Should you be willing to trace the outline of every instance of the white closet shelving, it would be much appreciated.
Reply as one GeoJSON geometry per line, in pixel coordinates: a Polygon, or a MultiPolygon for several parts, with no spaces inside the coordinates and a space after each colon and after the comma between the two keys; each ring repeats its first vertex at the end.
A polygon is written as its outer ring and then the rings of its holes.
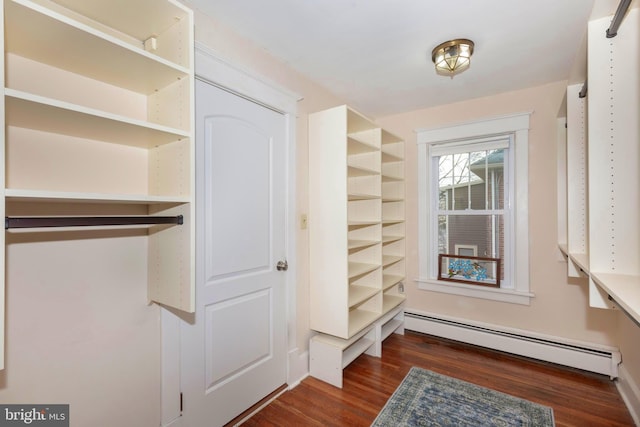
{"type": "Polygon", "coordinates": [[[342,369],[362,352],[380,356],[382,340],[394,331],[403,332],[403,314],[401,306],[405,298],[403,292],[405,244],[404,225],[404,142],[345,105],[309,115],[310,211],[310,327],[319,333],[312,338],[310,346],[311,358],[311,374],[340,387],[342,369]]]}
{"type": "Polygon", "coordinates": [[[592,307],[605,308],[622,307],[636,322],[640,322],[640,202],[640,129],[637,124],[640,111],[640,77],[637,66],[640,50],[640,9],[634,8],[627,13],[616,37],[606,38],[606,32],[612,17],[591,21],[588,28],[588,100],[578,99],[578,86],[570,86],[567,92],[567,162],[566,166],[567,188],[567,250],[570,276],[584,276],[589,278],[589,302],[592,307]]]}
{"type": "Polygon", "coordinates": [[[183,216],[185,224],[177,226],[152,226],[148,227],[149,299],[190,312],[194,306],[193,265],[193,96],[193,13],[174,0],[111,0],[97,1],[75,0],[4,0],[4,144],[4,215],[47,216],[63,213],[70,216],[105,215],[183,216]]]}
{"type": "Polygon", "coordinates": [[[567,144],[566,148],[567,166],[567,186],[571,189],[567,193],[567,214],[570,219],[567,228],[568,275],[572,277],[581,277],[588,273],[588,206],[587,147],[587,97],[580,98],[579,94],[582,89],[582,85],[572,85],[567,88],[567,144]]]}
{"type": "Polygon", "coordinates": [[[597,307],[610,307],[609,295],[640,322],[640,227],[640,143],[640,130],[637,125],[640,112],[640,78],[637,67],[640,50],[640,10],[636,8],[629,11],[615,38],[606,38],[605,33],[610,23],[610,18],[590,21],[588,34],[589,40],[588,64],[589,80],[588,148],[589,204],[589,242],[590,304],[597,307]]]}

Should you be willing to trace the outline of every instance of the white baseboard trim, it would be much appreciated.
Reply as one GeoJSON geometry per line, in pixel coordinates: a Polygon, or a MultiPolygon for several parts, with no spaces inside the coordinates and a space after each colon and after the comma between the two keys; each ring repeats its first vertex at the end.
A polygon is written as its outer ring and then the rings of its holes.
{"type": "Polygon", "coordinates": [[[408,309],[405,313],[405,329],[424,333],[493,349],[558,364],[607,375],[612,379],[618,377],[618,366],[621,360],[621,355],[617,348],[575,341],[553,336],[533,333],[529,331],[514,329],[462,319],[450,317],[408,309]]]}
{"type": "Polygon", "coordinates": [[[289,351],[288,356],[288,371],[287,380],[288,388],[291,389],[295,387],[305,378],[309,375],[309,352],[307,351],[300,353],[298,348],[289,351]]]}
{"type": "Polygon", "coordinates": [[[623,363],[620,367],[619,372],[619,376],[616,382],[616,386],[632,417],[636,426],[640,426],[640,385],[635,382],[634,379],[630,376],[623,363]]]}
{"type": "Polygon", "coordinates": [[[305,375],[298,380],[292,383],[289,383],[288,386],[288,390],[291,390],[299,385],[303,380],[309,376],[309,373],[306,373],[305,375]]]}
{"type": "Polygon", "coordinates": [[[167,423],[164,422],[160,425],[163,427],[183,427],[182,417],[179,417],[167,423]]]}
{"type": "Polygon", "coordinates": [[[275,395],[273,396],[268,400],[264,402],[259,406],[255,408],[252,412],[233,425],[233,427],[237,427],[241,425],[246,421],[252,417],[254,415],[259,412],[279,397],[289,389],[285,388],[275,395]]]}

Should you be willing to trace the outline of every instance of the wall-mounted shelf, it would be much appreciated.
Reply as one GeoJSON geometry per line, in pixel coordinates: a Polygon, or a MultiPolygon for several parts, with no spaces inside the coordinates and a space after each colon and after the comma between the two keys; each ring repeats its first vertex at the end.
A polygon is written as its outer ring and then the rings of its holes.
{"type": "MultiPolygon", "coordinates": [[[[84,6],[82,1],[44,2],[25,0],[5,0],[5,32],[8,36],[5,42],[5,52],[16,54],[57,68],[74,72],[112,85],[148,95],[191,75],[189,54],[179,51],[183,46],[174,45],[174,53],[163,57],[143,50],[144,41],[137,38],[137,22],[146,19],[160,19],[166,27],[161,33],[173,38],[170,28],[175,25],[184,26],[183,32],[186,36],[192,19],[187,10],[167,1],[171,6],[162,8],[173,15],[174,22],[168,25],[168,20],[158,14],[148,14],[150,10],[157,10],[156,2],[147,0],[123,4],[123,9],[119,9],[113,4],[111,10],[100,7],[100,11],[91,10],[91,6],[84,6]],[[101,22],[116,22],[123,10],[127,10],[129,25],[122,25],[116,30],[101,22]],[[74,9],[83,10],[79,14],[74,9]],[[100,23],[90,18],[95,17],[100,23]],[[175,19],[182,21],[176,24],[175,19]]],[[[145,39],[155,34],[151,32],[147,34],[145,39]]],[[[159,36],[159,44],[165,41],[159,36]]],[[[162,29],[158,23],[155,28],[162,29]]],[[[186,38],[181,43],[188,43],[186,38]]]]}
{"type": "Polygon", "coordinates": [[[189,138],[189,132],[119,115],[11,89],[5,89],[6,125],[10,126],[35,130],[112,143],[144,148],[150,148],[174,142],[183,138],[189,138]]]}
{"type": "Polygon", "coordinates": [[[591,277],[596,284],[606,292],[614,301],[618,305],[631,317],[635,320],[636,324],[640,324],[640,276],[636,275],[620,275],[592,272],[591,277]]]}
{"type": "Polygon", "coordinates": [[[189,203],[191,198],[184,196],[159,196],[136,194],[89,193],[86,192],[80,193],[57,191],[25,190],[21,189],[5,189],[5,198],[7,202],[29,202],[52,203],[77,204],[90,204],[97,203],[116,204],[169,205],[175,205],[189,203]]]}
{"type": "Polygon", "coordinates": [[[638,294],[630,294],[627,290],[627,284],[636,282],[640,274],[640,234],[637,229],[640,222],[640,199],[637,195],[640,189],[640,131],[637,118],[640,113],[640,77],[637,71],[637,64],[640,53],[640,9],[630,9],[625,19],[624,24],[615,38],[604,37],[610,22],[609,17],[589,22],[588,70],[589,76],[588,101],[588,156],[589,268],[591,273],[590,288],[590,304],[595,307],[612,308],[610,296],[621,305],[629,307],[631,316],[636,317],[640,315],[634,308],[639,304],[638,294]]]}
{"type": "Polygon", "coordinates": [[[605,35],[611,22],[611,17],[590,21],[588,29],[588,66],[589,84],[587,97],[579,97],[583,85],[568,86],[567,95],[566,166],[559,171],[566,173],[566,211],[558,214],[566,217],[566,236],[559,236],[560,247],[568,259],[568,276],[588,278],[590,306],[604,309],[621,308],[638,324],[640,320],[640,236],[638,229],[640,221],[640,154],[640,129],[636,123],[640,110],[640,76],[637,71],[637,61],[640,54],[640,10],[636,8],[628,11],[621,29],[616,37],[608,39],[605,35]]]}

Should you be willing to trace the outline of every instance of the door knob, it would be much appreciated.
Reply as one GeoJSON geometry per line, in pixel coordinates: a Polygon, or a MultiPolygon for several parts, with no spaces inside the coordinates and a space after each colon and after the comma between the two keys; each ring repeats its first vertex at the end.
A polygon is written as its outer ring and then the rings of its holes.
{"type": "Polygon", "coordinates": [[[276,267],[278,271],[287,271],[288,269],[288,263],[286,260],[282,261],[283,260],[279,261],[278,262],[276,267]]]}

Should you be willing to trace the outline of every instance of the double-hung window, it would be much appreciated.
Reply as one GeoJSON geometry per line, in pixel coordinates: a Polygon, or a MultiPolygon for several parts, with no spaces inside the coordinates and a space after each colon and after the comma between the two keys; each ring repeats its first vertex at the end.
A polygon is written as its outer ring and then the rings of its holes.
{"type": "Polygon", "coordinates": [[[510,147],[512,138],[508,136],[461,143],[444,143],[431,146],[430,155],[432,164],[430,182],[434,187],[431,192],[431,209],[435,214],[429,217],[433,235],[438,237],[431,242],[432,253],[438,253],[439,279],[477,285],[510,288],[511,277],[509,269],[511,262],[510,240],[504,236],[512,236],[511,203],[510,168],[512,164],[510,147]]]}
{"type": "Polygon", "coordinates": [[[528,304],[530,296],[528,274],[528,167],[527,162],[529,113],[440,129],[418,131],[419,157],[419,285],[421,289],[523,304],[528,304]]]}

